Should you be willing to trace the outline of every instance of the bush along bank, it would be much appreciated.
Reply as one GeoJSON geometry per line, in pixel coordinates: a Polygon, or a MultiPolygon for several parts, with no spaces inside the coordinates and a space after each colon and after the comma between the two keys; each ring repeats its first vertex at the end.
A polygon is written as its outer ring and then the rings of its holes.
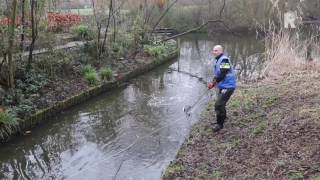
{"type": "Polygon", "coordinates": [[[208,105],[207,109],[203,112],[201,120],[193,127],[189,137],[185,141],[178,153],[176,159],[169,165],[164,174],[164,179],[250,179],[320,179],[320,173],[319,169],[320,151],[320,92],[317,90],[320,85],[320,73],[314,73],[306,72],[295,72],[295,74],[286,78],[271,81],[264,80],[258,83],[254,84],[243,85],[236,90],[228,105],[228,117],[225,128],[218,133],[213,133],[212,128],[215,121],[214,104],[214,100],[208,105]]]}
{"type": "Polygon", "coordinates": [[[6,142],[16,135],[23,134],[36,125],[44,121],[49,117],[65,109],[82,102],[90,98],[113,88],[119,87],[131,78],[135,77],[156,67],[161,64],[173,59],[178,55],[177,44],[174,40],[161,44],[149,44],[137,51],[128,52],[127,58],[120,58],[113,60],[109,60],[108,63],[96,63],[96,61],[88,61],[85,57],[88,53],[78,53],[83,51],[83,49],[68,50],[67,53],[61,52],[60,62],[56,62],[56,53],[54,55],[46,54],[37,57],[40,62],[37,65],[41,66],[44,61],[48,61],[51,57],[55,62],[45,62],[48,64],[52,63],[52,67],[41,68],[42,72],[30,72],[30,82],[27,87],[25,78],[20,83],[25,84],[24,88],[17,88],[12,93],[13,98],[7,97],[8,95],[3,92],[1,102],[8,102],[9,106],[0,106],[0,139],[1,143],[6,142]],[[63,71],[59,73],[54,72],[54,77],[42,76],[42,74],[50,75],[51,71],[63,71]],[[154,49],[155,53],[149,53],[147,48],[154,49]],[[34,74],[39,74],[36,78],[34,74]],[[17,100],[17,93],[19,96],[17,100]],[[13,102],[20,102],[15,104],[13,102]]]}

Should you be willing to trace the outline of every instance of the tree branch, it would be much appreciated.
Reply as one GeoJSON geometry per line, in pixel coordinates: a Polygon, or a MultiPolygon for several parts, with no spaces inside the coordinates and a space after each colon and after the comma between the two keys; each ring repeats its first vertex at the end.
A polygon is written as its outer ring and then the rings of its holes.
{"type": "Polygon", "coordinates": [[[210,23],[223,23],[223,21],[221,20],[210,20],[206,22],[199,26],[200,27],[194,28],[192,29],[176,35],[169,37],[161,41],[162,42],[172,39],[185,35],[189,33],[191,33],[199,30],[206,26],[210,23]]]}
{"type": "Polygon", "coordinates": [[[151,32],[151,36],[152,35],[154,31],[161,21],[165,16],[170,9],[179,1],[177,0],[176,0],[170,4],[166,9],[165,11],[160,17],[154,26],[151,32]]]}
{"type": "Polygon", "coordinates": [[[223,5],[221,9],[220,8],[219,16],[221,20],[222,18],[222,14],[225,8],[226,4],[226,0],[223,0],[223,5]]]}

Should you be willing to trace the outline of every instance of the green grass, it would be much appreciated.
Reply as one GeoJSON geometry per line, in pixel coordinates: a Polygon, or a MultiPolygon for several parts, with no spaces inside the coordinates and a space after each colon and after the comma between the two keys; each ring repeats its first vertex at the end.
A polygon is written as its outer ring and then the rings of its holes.
{"type": "Polygon", "coordinates": [[[155,57],[160,57],[165,51],[165,46],[163,45],[145,45],[144,47],[144,51],[149,55],[155,57]]]}
{"type": "Polygon", "coordinates": [[[213,171],[213,173],[212,174],[215,179],[219,179],[221,177],[222,173],[219,171],[213,171]]]}
{"type": "Polygon", "coordinates": [[[87,80],[90,85],[96,85],[98,81],[98,74],[95,72],[87,72],[89,73],[85,73],[85,75],[84,75],[86,80],[87,80]]]}
{"type": "Polygon", "coordinates": [[[268,108],[274,106],[274,105],[277,101],[277,97],[271,96],[269,97],[267,97],[264,101],[263,107],[266,108],[268,108]]]}
{"type": "Polygon", "coordinates": [[[7,125],[16,125],[17,123],[17,119],[15,115],[9,112],[5,111],[6,112],[0,112],[0,124],[7,125]]]}
{"type": "Polygon", "coordinates": [[[113,73],[111,68],[107,67],[105,68],[103,68],[101,69],[99,74],[101,79],[103,80],[107,80],[110,81],[112,79],[113,73]]]}
{"type": "Polygon", "coordinates": [[[299,113],[299,118],[312,118],[317,119],[313,117],[320,117],[320,105],[316,106],[309,106],[306,105],[302,106],[302,107],[299,113]]]}
{"type": "Polygon", "coordinates": [[[96,72],[96,70],[94,69],[95,68],[90,65],[84,65],[84,67],[83,65],[81,69],[83,74],[92,73],[96,72]]]}
{"type": "Polygon", "coordinates": [[[304,178],[303,172],[297,171],[290,171],[288,174],[289,179],[292,180],[303,180],[304,178]]]}
{"type": "Polygon", "coordinates": [[[263,121],[261,122],[254,128],[252,133],[255,135],[262,134],[263,134],[267,127],[267,122],[263,121]]]}
{"type": "Polygon", "coordinates": [[[6,137],[10,134],[11,134],[13,130],[17,127],[18,123],[18,118],[13,114],[7,111],[3,112],[0,112],[0,136],[2,139],[6,137]]]}
{"type": "Polygon", "coordinates": [[[317,177],[311,177],[310,180],[320,180],[320,176],[315,176],[317,177]]]}
{"type": "Polygon", "coordinates": [[[181,165],[170,165],[167,169],[165,174],[164,175],[163,179],[166,180],[170,180],[172,179],[172,175],[174,174],[178,174],[184,170],[184,167],[181,165]]]}
{"type": "Polygon", "coordinates": [[[89,35],[89,27],[85,25],[76,25],[78,26],[73,26],[71,29],[71,31],[77,35],[78,37],[83,38],[84,38],[89,35]]]}

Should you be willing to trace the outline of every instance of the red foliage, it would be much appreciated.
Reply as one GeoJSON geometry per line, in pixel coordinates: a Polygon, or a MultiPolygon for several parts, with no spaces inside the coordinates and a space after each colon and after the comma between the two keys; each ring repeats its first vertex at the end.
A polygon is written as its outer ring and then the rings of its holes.
{"type": "MultiPolygon", "coordinates": [[[[12,22],[11,18],[5,17],[4,18],[0,18],[0,26],[5,26],[6,24],[6,26],[10,24],[12,24],[12,22]]],[[[17,18],[16,16],[15,22],[16,27],[17,26],[21,24],[21,17],[19,16],[17,18]]]]}
{"type": "Polygon", "coordinates": [[[68,28],[72,26],[80,23],[81,22],[81,18],[80,15],[76,14],[68,13],[48,13],[48,29],[53,31],[62,30],[60,29],[68,28]]]}

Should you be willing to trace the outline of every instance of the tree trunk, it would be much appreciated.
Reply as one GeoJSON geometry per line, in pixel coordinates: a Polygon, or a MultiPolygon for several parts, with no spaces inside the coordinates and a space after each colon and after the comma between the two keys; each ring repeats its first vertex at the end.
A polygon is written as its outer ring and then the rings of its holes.
{"type": "Polygon", "coordinates": [[[8,81],[8,86],[9,88],[13,88],[15,87],[14,78],[15,68],[14,66],[12,49],[13,49],[15,33],[15,23],[17,7],[17,0],[13,0],[12,2],[11,15],[11,20],[9,26],[9,37],[7,55],[8,53],[8,64],[9,68],[8,81]]]}
{"type": "Polygon", "coordinates": [[[20,52],[21,50],[20,57],[20,61],[22,61],[22,54],[24,50],[24,46],[25,34],[25,0],[21,0],[21,20],[22,30],[20,38],[21,38],[20,41],[20,52]]]}
{"type": "Polygon", "coordinates": [[[100,20],[98,20],[97,15],[95,1],[93,0],[91,0],[91,4],[93,9],[93,13],[94,19],[96,23],[97,29],[98,32],[96,45],[97,46],[96,48],[97,58],[99,61],[100,57],[100,43],[101,29],[101,25],[102,27],[100,20]]]}
{"type": "Polygon", "coordinates": [[[105,29],[103,42],[100,54],[101,55],[104,50],[106,45],[107,35],[109,29],[111,17],[113,14],[113,0],[110,0],[109,11],[109,13],[107,23],[106,29],[105,29]]]}
{"type": "Polygon", "coordinates": [[[27,65],[26,70],[29,71],[30,71],[33,58],[33,53],[34,47],[36,40],[37,36],[36,29],[37,28],[36,25],[35,19],[36,13],[35,15],[36,4],[35,0],[31,0],[31,27],[32,39],[29,49],[29,53],[27,65]]]}
{"type": "Polygon", "coordinates": [[[116,14],[115,13],[117,12],[113,13],[113,17],[112,15],[113,21],[113,43],[117,42],[116,41],[117,26],[116,19],[116,14]]]}

